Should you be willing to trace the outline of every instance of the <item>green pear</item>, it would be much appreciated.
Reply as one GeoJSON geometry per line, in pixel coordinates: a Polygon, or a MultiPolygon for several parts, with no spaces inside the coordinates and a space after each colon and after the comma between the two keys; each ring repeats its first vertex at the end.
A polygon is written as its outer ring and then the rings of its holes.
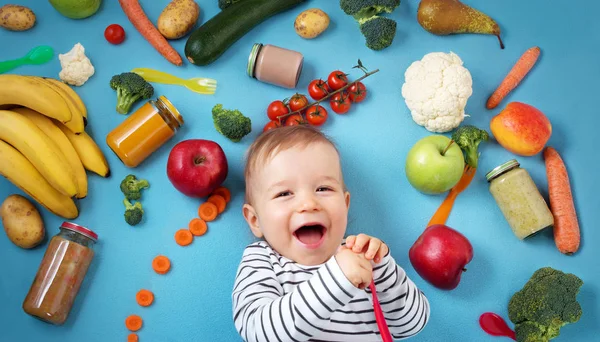
{"type": "Polygon", "coordinates": [[[60,13],[64,16],[73,19],[81,19],[86,18],[96,13],[100,6],[102,0],[49,0],[50,4],[60,13]]]}
{"type": "Polygon", "coordinates": [[[417,18],[420,25],[429,32],[438,35],[444,35],[466,33],[491,34],[497,36],[500,43],[500,47],[503,49],[504,45],[500,37],[500,29],[497,23],[489,16],[471,7],[464,4],[458,0],[422,0],[419,5],[418,9],[417,18]]]}

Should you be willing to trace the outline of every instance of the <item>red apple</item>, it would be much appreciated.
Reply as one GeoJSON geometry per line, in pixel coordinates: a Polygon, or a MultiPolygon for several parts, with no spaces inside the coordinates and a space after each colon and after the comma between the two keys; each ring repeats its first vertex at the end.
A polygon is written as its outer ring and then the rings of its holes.
{"type": "Polygon", "coordinates": [[[409,258],[414,268],[421,277],[433,285],[441,289],[451,290],[457,287],[461,278],[462,272],[466,270],[465,267],[473,258],[473,249],[468,239],[463,235],[457,231],[447,226],[440,224],[428,226],[425,230],[409,250],[409,258]]]}
{"type": "Polygon", "coordinates": [[[167,165],[167,176],[175,188],[184,194],[191,197],[206,197],[222,184],[226,178],[228,173],[228,165],[226,157],[221,147],[214,141],[198,139],[188,139],[180,142],[174,146],[169,155],[167,165]]]}

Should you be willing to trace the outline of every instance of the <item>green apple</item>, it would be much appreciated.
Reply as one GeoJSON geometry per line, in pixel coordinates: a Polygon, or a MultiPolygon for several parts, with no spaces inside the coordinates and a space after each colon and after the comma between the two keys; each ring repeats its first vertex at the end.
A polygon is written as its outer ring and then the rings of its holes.
{"type": "Polygon", "coordinates": [[[73,19],[81,19],[86,18],[94,14],[98,9],[101,3],[101,0],[49,0],[52,6],[60,13],[64,16],[73,19]]]}
{"type": "Polygon", "coordinates": [[[405,169],[406,175],[411,185],[422,193],[429,194],[439,194],[450,190],[461,178],[465,164],[464,159],[463,152],[457,144],[453,143],[447,148],[451,141],[448,137],[441,135],[431,135],[420,140],[412,147],[407,156],[406,160],[405,169]]]}

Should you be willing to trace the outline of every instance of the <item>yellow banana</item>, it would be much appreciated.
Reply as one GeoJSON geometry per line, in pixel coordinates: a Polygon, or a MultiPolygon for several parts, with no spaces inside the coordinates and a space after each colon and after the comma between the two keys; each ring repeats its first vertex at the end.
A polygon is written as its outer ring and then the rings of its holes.
{"type": "Polygon", "coordinates": [[[77,152],[81,161],[85,169],[93,172],[103,177],[107,177],[110,175],[110,171],[108,163],[103,153],[95,142],[85,131],[80,134],[76,134],[71,131],[64,125],[56,121],[53,121],[56,126],[60,128],[70,141],[77,152]]]}
{"type": "Polygon", "coordinates": [[[12,111],[0,110],[0,139],[10,144],[22,153],[37,169],[48,181],[48,182],[60,192],[68,196],[75,196],[77,192],[77,185],[75,177],[71,168],[62,152],[56,146],[48,136],[41,130],[29,119],[19,114],[12,111]]]}
{"type": "Polygon", "coordinates": [[[12,109],[15,112],[25,116],[29,119],[39,128],[55,143],[57,148],[62,152],[70,165],[76,179],[77,189],[76,197],[80,199],[86,197],[88,190],[88,182],[86,173],[83,165],[75,149],[69,140],[65,135],[54,123],[51,119],[31,109],[22,107],[21,108],[12,109]]]}
{"type": "Polygon", "coordinates": [[[31,78],[19,75],[5,74],[0,76],[0,105],[11,104],[21,105],[35,110],[45,115],[64,123],[71,120],[71,113],[67,104],[63,98],[52,88],[31,78]]]}
{"type": "Polygon", "coordinates": [[[68,107],[71,114],[71,120],[64,123],[70,130],[79,135],[84,129],[84,122],[83,117],[78,108],[75,102],[70,95],[57,85],[48,80],[41,77],[33,76],[27,76],[32,78],[36,81],[46,85],[51,88],[60,95],[67,104],[68,107]]]}
{"type": "Polygon", "coordinates": [[[48,182],[39,172],[28,159],[13,147],[3,141],[0,141],[0,175],[5,177],[23,191],[51,212],[66,219],[73,219],[77,217],[79,213],[73,199],[61,193],[51,186],[48,182]]]}
{"type": "Polygon", "coordinates": [[[84,103],[80,97],[70,86],[63,82],[53,78],[48,78],[44,77],[44,79],[58,86],[65,92],[70,95],[71,98],[74,102],[77,108],[83,117],[84,119],[84,125],[87,125],[87,109],[84,103]]]}

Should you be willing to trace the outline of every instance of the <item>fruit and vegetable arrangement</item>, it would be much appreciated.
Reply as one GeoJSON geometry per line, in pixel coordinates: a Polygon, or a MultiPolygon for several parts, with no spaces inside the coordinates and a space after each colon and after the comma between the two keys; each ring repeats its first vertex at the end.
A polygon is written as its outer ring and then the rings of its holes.
{"type": "MultiPolygon", "coordinates": [[[[333,122],[331,112],[355,120],[373,120],[369,111],[380,109],[370,101],[397,101],[402,107],[390,115],[413,119],[396,134],[414,131],[423,133],[401,157],[403,170],[394,170],[391,184],[405,181],[416,191],[409,201],[423,199],[440,201],[419,227],[403,227],[419,233],[406,253],[416,279],[443,291],[460,290],[461,283],[478,281],[464,272],[478,262],[482,245],[473,242],[471,227],[455,227],[452,218],[481,209],[464,207],[463,198],[477,196],[493,198],[505,220],[501,223],[515,235],[514,243],[543,245],[543,232],[549,232],[560,257],[571,258],[581,255],[582,233],[570,175],[562,141],[549,145],[554,130],[548,110],[519,91],[520,83],[535,77],[543,47],[532,45],[520,53],[510,69],[492,68],[502,79],[491,88],[471,73],[476,69],[464,52],[431,48],[400,70],[369,69],[364,65],[396,58],[387,52],[392,45],[402,45],[406,34],[437,35],[480,34],[497,36],[503,54],[513,46],[508,35],[501,39],[502,20],[458,0],[420,0],[414,19],[406,16],[400,0],[342,0],[326,13],[315,0],[212,0],[218,12],[205,11],[201,2],[190,0],[171,0],[159,11],[149,11],[152,1],[118,0],[119,16],[101,17],[95,13],[104,11],[101,0],[50,0],[46,7],[85,26],[91,16],[100,26],[97,42],[103,42],[103,49],[127,50],[131,40],[140,40],[165,65],[154,68],[149,59],[136,61],[106,76],[104,63],[126,64],[117,58],[106,62],[88,42],[63,39],[71,49],[55,56],[52,47],[44,45],[22,51],[22,58],[0,62],[0,174],[24,193],[1,197],[0,218],[8,241],[23,250],[47,249],[39,268],[55,267],[62,276],[48,282],[49,294],[36,307],[30,299],[45,275],[39,271],[22,309],[29,314],[60,326],[67,318],[94,255],[92,248],[99,238],[91,229],[72,223],[78,219],[83,203],[98,216],[106,215],[92,207],[95,202],[109,199],[87,198],[92,187],[112,186],[121,212],[113,237],[123,228],[141,234],[152,234],[148,228],[157,225],[147,216],[159,213],[145,204],[168,190],[156,185],[161,181],[132,169],[140,167],[160,168],[178,200],[194,201],[194,207],[178,226],[169,227],[170,240],[148,262],[148,270],[166,278],[176,260],[168,255],[173,245],[194,249],[196,240],[211,241],[208,226],[222,224],[221,215],[234,216],[230,201],[240,196],[231,185],[239,164],[231,158],[236,148],[245,148],[258,134],[284,126],[309,125],[325,130],[343,123],[333,122]],[[272,24],[287,17],[286,42],[276,42],[298,51],[338,33],[336,20],[352,21],[358,27],[343,34],[357,45],[357,51],[335,51],[355,56],[356,65],[341,65],[334,54],[320,54],[319,60],[328,62],[327,73],[296,79],[297,86],[282,96],[275,86],[286,86],[258,78],[248,80],[262,91],[261,97],[252,99],[267,115],[250,110],[237,91],[229,97],[215,97],[217,80],[206,77],[215,61],[238,68],[248,55],[237,56],[249,43],[245,36],[267,41],[269,36],[256,35],[285,29],[272,24]],[[482,161],[492,157],[491,145],[517,157],[489,170],[482,170],[482,161]],[[396,99],[381,99],[383,81],[393,73],[404,77],[395,88],[396,99]],[[98,81],[110,100],[98,106],[87,86],[98,81]],[[120,121],[104,139],[93,132],[101,120],[120,121]],[[44,240],[54,234],[46,223],[49,215],[67,219],[47,245],[44,240]],[[396,38],[400,20],[415,22],[420,32],[402,32],[402,39],[396,38]],[[57,72],[52,76],[35,74],[35,66],[53,62],[57,72]],[[61,319],[53,321],[39,316],[56,303],[61,319]],[[122,165],[110,168],[104,151],[112,150],[122,165]],[[55,263],[62,243],[69,255],[63,264],[55,263]],[[474,119],[493,109],[487,128],[474,119]],[[539,186],[540,178],[531,176],[536,168],[546,176],[547,188],[539,186]],[[474,93],[485,91],[487,101],[473,105],[474,93]],[[183,92],[194,99],[192,111],[178,95],[183,92]],[[490,193],[477,194],[473,188],[484,184],[490,193]],[[194,78],[179,78],[192,70],[194,78]],[[208,118],[204,125],[198,125],[199,118],[208,118]],[[171,103],[162,92],[178,100],[171,103]]],[[[511,283],[526,283],[509,298],[505,308],[514,328],[509,327],[500,315],[489,312],[482,314],[479,323],[487,333],[529,342],[548,341],[558,337],[562,328],[586,315],[577,297],[585,282],[576,275],[531,260],[522,266],[533,273],[529,279],[512,278],[511,283]]],[[[0,6],[0,34],[36,34],[45,13],[18,3],[0,6]]],[[[154,340],[152,335],[142,336],[147,324],[142,309],[124,315],[123,341],[154,340]]],[[[149,279],[137,284],[133,301],[145,309],[166,298],[168,294],[151,289],[149,279]]],[[[281,73],[286,61],[256,57],[281,73]]],[[[301,66],[317,62],[301,55],[297,72],[309,73],[301,66]]],[[[249,75],[258,67],[248,61],[249,75]]],[[[240,238],[238,232],[228,232],[232,239],[240,238]]]]}

